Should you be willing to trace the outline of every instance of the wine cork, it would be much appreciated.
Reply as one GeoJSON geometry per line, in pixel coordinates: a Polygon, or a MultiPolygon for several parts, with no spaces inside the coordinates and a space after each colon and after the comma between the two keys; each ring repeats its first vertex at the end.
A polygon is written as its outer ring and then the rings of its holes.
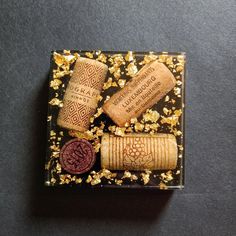
{"type": "Polygon", "coordinates": [[[118,126],[123,127],[127,121],[128,124],[131,118],[139,117],[145,110],[151,107],[161,99],[165,95],[175,87],[176,81],[173,75],[169,70],[164,64],[157,61],[153,61],[142,68],[134,78],[121,90],[113,95],[103,106],[103,110],[118,126]]]}
{"type": "Polygon", "coordinates": [[[108,67],[104,64],[95,60],[80,57],[77,59],[72,76],[67,86],[63,100],[63,107],[60,109],[57,121],[58,125],[65,128],[83,132],[89,129],[90,121],[89,123],[90,118],[96,111],[98,101],[98,97],[102,89],[103,85],[108,69],[108,67]]]}
{"type": "Polygon", "coordinates": [[[153,135],[145,134],[127,134],[123,137],[116,136],[105,133],[102,138],[101,145],[101,167],[111,170],[143,170],[147,169],[150,170],[175,169],[177,164],[177,154],[178,152],[176,139],[174,135],[170,134],[157,134],[153,135]]]}

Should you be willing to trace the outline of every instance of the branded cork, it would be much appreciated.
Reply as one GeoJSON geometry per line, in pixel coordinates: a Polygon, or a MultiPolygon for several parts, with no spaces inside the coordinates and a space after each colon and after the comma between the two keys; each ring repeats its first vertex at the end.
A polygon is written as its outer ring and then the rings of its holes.
{"type": "Polygon", "coordinates": [[[153,61],[142,68],[134,78],[121,90],[113,95],[103,106],[104,111],[118,126],[123,127],[125,123],[129,123],[131,118],[139,117],[145,110],[151,107],[161,99],[165,95],[175,87],[176,81],[173,75],[169,70],[164,64],[157,61],[153,61]]]}
{"type": "Polygon", "coordinates": [[[77,59],[74,69],[73,74],[67,86],[63,100],[63,107],[60,109],[57,121],[58,125],[65,128],[83,132],[89,129],[89,119],[96,111],[98,100],[108,69],[107,65],[104,64],[95,60],[81,57],[77,59]]]}
{"type": "Polygon", "coordinates": [[[105,133],[102,138],[101,145],[101,167],[111,170],[143,170],[147,169],[152,170],[156,170],[169,169],[167,170],[175,169],[177,164],[177,158],[178,152],[176,139],[174,135],[170,134],[157,134],[153,135],[147,134],[127,134],[123,137],[116,136],[105,133]]]}

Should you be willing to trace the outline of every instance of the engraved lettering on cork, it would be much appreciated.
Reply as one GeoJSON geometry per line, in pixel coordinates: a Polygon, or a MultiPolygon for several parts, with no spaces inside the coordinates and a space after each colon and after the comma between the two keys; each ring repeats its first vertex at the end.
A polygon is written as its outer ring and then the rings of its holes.
{"type": "Polygon", "coordinates": [[[167,93],[175,87],[176,81],[173,75],[165,65],[157,61],[153,61],[143,67],[133,79],[121,90],[113,95],[110,100],[103,105],[103,109],[106,114],[118,125],[122,127],[127,122],[129,123],[131,118],[138,117],[147,109],[151,107],[161,99],[167,93]]]}

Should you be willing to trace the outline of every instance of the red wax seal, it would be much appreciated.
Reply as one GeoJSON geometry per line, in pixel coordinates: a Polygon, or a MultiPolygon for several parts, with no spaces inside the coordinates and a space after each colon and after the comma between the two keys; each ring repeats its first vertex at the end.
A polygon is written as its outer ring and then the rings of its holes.
{"type": "Polygon", "coordinates": [[[66,143],[62,148],[60,152],[60,162],[63,168],[64,169],[68,172],[72,174],[81,174],[86,172],[91,169],[95,162],[95,153],[93,147],[90,142],[84,139],[78,139],[76,138],[66,143]]]}

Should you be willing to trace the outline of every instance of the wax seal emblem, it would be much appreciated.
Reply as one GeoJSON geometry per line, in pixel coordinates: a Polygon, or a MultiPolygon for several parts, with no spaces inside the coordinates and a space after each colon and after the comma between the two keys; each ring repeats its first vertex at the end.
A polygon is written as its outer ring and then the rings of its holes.
{"type": "Polygon", "coordinates": [[[95,162],[95,153],[93,147],[90,142],[84,139],[78,139],[76,138],[66,143],[62,148],[60,152],[60,162],[63,168],[64,169],[68,172],[72,174],[81,174],[86,172],[90,170],[91,169],[95,162]]]}

